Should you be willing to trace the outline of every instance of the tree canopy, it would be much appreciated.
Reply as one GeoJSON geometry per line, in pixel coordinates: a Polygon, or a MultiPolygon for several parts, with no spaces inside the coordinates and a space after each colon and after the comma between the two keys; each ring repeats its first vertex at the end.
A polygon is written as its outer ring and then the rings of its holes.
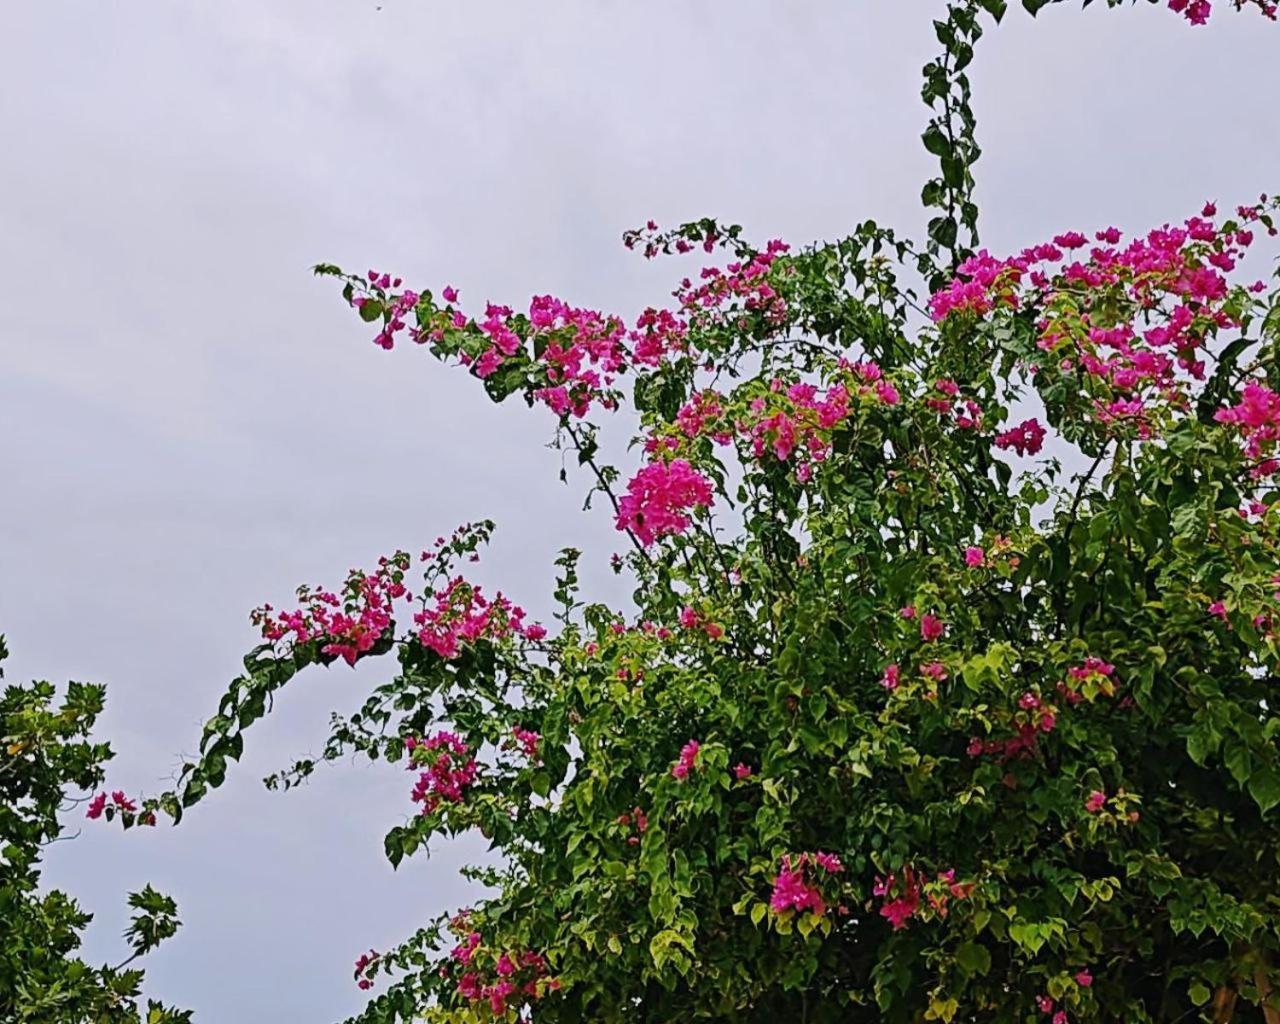
{"type": "MultiPolygon", "coordinates": [[[[357,752],[410,769],[408,816],[384,837],[392,864],[466,830],[487,836],[502,866],[472,870],[489,895],[356,962],[356,982],[374,994],[358,1021],[1046,1021],[1280,1020],[1279,719],[1276,715],[1280,433],[1277,290],[1241,266],[1258,238],[1274,234],[1271,198],[1203,209],[1132,238],[1105,224],[1083,225],[1002,256],[979,248],[973,172],[979,153],[966,71],[982,34],[1006,14],[1004,0],[956,0],[935,26],[941,54],[924,69],[925,145],[940,167],[921,197],[934,213],[922,245],[869,221],[838,241],[796,248],[711,219],[629,231],[623,241],[648,258],[710,257],[711,266],[677,270],[673,300],[625,317],[538,295],[524,308],[468,302],[449,286],[413,290],[389,273],[320,266],[386,349],[409,342],[476,379],[492,399],[545,407],[557,442],[578,464],[626,548],[613,569],[635,581],[632,610],[590,602],[572,549],[555,563],[555,621],[537,624],[505,595],[485,593],[466,577],[494,525],[471,523],[419,553],[395,552],[336,587],[301,587],[294,607],[254,612],[264,638],[228,690],[177,790],[118,810],[127,826],[163,811],[176,818],[218,784],[282,686],[306,667],[381,660],[387,679],[332,727],[321,761],[357,752]],[[626,470],[604,463],[598,441],[609,428],[634,431],[635,462],[626,470]]],[[[1195,25],[1212,13],[1207,0],[1167,4],[1195,25]]],[[[309,759],[267,781],[287,789],[317,768],[309,759]]],[[[1270,18],[1273,3],[1231,5],[1270,18]]]]}

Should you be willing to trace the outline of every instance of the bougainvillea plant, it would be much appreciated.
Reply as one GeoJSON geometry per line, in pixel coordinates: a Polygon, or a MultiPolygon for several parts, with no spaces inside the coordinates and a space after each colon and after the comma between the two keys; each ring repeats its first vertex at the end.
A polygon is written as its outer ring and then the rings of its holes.
{"type": "MultiPolygon", "coordinates": [[[[136,911],[125,934],[131,953],[116,965],[93,966],[75,954],[91,918],[68,893],[40,889],[40,860],[46,845],[74,834],[86,813],[93,818],[127,813],[135,824],[138,806],[123,793],[79,797],[102,783],[105,763],[113,756],[109,744],[92,741],[91,732],[105,702],[104,687],[70,682],[61,695],[46,681],[24,685],[8,685],[0,696],[0,1020],[24,1024],[75,1024],[92,1021],[113,1024],[187,1024],[190,1012],[171,1009],[153,1000],[139,1005],[143,972],[131,965],[176,932],[179,925],[173,900],[149,886],[128,896],[128,905],[136,911]]],[[[0,636],[0,663],[8,656],[4,638],[0,636]]]]}
{"type": "MultiPolygon", "coordinates": [[[[1250,247],[1274,233],[1271,199],[1203,209],[1139,235],[1083,224],[1005,255],[978,249],[972,170],[978,154],[965,70],[984,27],[1005,15],[1003,0],[962,0],[935,25],[944,52],[926,67],[924,97],[935,113],[922,140],[941,164],[923,199],[936,212],[920,247],[870,222],[839,242],[802,248],[748,242],[739,228],[706,219],[665,230],[652,222],[623,239],[646,257],[680,260],[673,300],[621,316],[540,295],[520,309],[323,264],[383,348],[423,348],[499,400],[522,399],[547,411],[549,429],[582,466],[620,532],[614,569],[635,579],[632,609],[586,602],[573,550],[558,560],[555,621],[542,625],[465,576],[492,528],[473,523],[418,555],[396,552],[334,590],[303,588],[295,608],[254,613],[264,638],[221,703],[178,790],[140,805],[176,816],[219,783],[278,689],[305,667],[384,660],[389,677],[333,727],[322,761],[357,752],[405,766],[406,819],[384,838],[393,864],[446,836],[478,831],[500,855],[501,867],[473,871],[490,894],[392,948],[361,953],[354,979],[373,996],[360,1021],[793,1021],[1140,1022],[1280,1020],[1280,721],[1271,708],[1280,689],[1280,320],[1275,291],[1246,269],[1250,247]],[[597,440],[608,423],[640,424],[630,466],[603,465],[597,440]]],[[[1212,13],[1205,0],[1167,4],[1195,24],[1212,13]]],[[[306,760],[267,782],[287,789],[316,768],[306,760]]],[[[1233,7],[1274,19],[1274,4],[1236,2],[1233,7]]]]}

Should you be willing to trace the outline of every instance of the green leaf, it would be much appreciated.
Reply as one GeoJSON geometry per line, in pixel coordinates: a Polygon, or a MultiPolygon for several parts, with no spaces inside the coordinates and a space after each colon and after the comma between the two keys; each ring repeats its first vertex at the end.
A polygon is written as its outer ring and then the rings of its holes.
{"type": "Polygon", "coordinates": [[[955,959],[968,976],[981,976],[987,974],[991,965],[991,958],[989,950],[982,945],[972,942],[966,942],[956,949],[955,959]]]}
{"type": "Polygon", "coordinates": [[[1253,773],[1249,780],[1248,789],[1261,811],[1265,813],[1280,802],[1280,774],[1270,767],[1265,767],[1253,773]]]}
{"type": "Polygon", "coordinates": [[[952,145],[938,123],[932,123],[922,135],[922,140],[927,151],[936,156],[940,157],[949,156],[952,151],[952,145]]]}

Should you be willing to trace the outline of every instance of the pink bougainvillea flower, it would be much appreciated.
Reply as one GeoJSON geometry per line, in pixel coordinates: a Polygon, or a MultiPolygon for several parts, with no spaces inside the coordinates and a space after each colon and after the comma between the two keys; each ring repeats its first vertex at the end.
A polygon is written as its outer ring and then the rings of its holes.
{"type": "Polygon", "coordinates": [[[690,739],[682,749],[677,763],[671,769],[671,775],[678,780],[682,781],[686,779],[696,763],[700,748],[698,741],[690,739]]]}
{"type": "Polygon", "coordinates": [[[996,436],[995,446],[1002,449],[1012,449],[1021,456],[1038,454],[1042,448],[1045,435],[1045,431],[1036,418],[1029,418],[1016,426],[996,436]]]}
{"type": "Polygon", "coordinates": [[[617,529],[631,531],[644,546],[649,546],[662,536],[683,533],[691,525],[688,510],[711,505],[713,494],[710,482],[683,459],[675,459],[668,463],[656,461],[643,468],[628,484],[627,493],[620,498],[617,517],[617,529]]]}

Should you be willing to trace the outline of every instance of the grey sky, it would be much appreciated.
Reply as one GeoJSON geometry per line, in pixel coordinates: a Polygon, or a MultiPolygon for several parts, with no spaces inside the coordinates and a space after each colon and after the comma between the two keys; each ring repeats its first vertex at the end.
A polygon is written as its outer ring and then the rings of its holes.
{"type": "MultiPolygon", "coordinates": [[[[674,0],[448,4],[411,0],[254,0],[208,2],[13,0],[0,39],[0,349],[0,476],[6,493],[0,538],[0,628],[10,640],[9,678],[87,679],[110,684],[102,734],[118,746],[111,781],[130,790],[161,788],[254,639],[246,611],[401,546],[414,549],[464,520],[491,515],[501,527],[480,576],[536,611],[546,610],[555,551],[570,543],[594,553],[586,575],[595,595],[620,602],[623,590],[603,566],[616,541],[606,516],[577,514],[586,481],[560,486],[548,414],[491,405],[468,378],[406,348],[385,355],[309,266],[319,260],[390,270],[419,285],[456,284],[466,299],[522,302],[537,291],[627,313],[664,298],[680,266],[646,263],[617,244],[624,227],[711,214],[743,223],[754,239],[836,237],[867,216],[919,231],[918,190],[930,168],[920,146],[919,68],[935,49],[928,22],[941,0],[674,0]]],[[[392,871],[381,856],[381,834],[410,811],[408,776],[385,766],[331,769],[297,794],[265,794],[260,777],[321,741],[329,711],[352,705],[367,674],[336,670],[305,675],[282,694],[283,709],[249,734],[249,752],[226,786],[178,828],[126,835],[102,826],[50,851],[47,874],[97,913],[88,953],[103,960],[118,953],[125,890],[149,880],[178,898],[186,928],[149,961],[150,991],[213,1022],[329,1021],[359,1006],[350,964],[362,949],[390,945],[430,914],[465,903],[455,848],[392,871]]],[[[1280,185],[1278,30],[1223,3],[1209,28],[1195,31],[1164,10],[1053,9],[1034,23],[1019,12],[984,42],[973,74],[985,156],[979,168],[987,244],[1007,250],[1074,226],[1137,229],[1192,213],[1210,195],[1232,205],[1280,185]]]]}

